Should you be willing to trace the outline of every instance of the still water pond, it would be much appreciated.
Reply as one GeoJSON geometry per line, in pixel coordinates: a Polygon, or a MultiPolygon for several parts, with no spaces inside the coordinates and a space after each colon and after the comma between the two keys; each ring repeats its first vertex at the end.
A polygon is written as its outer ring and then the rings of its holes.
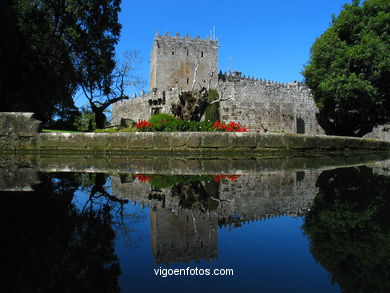
{"type": "Polygon", "coordinates": [[[101,172],[88,168],[88,172],[69,172],[70,168],[54,169],[42,167],[3,168],[0,179],[0,201],[2,240],[2,266],[7,269],[3,275],[8,292],[247,292],[390,292],[390,161],[381,161],[368,164],[357,164],[348,167],[288,168],[275,168],[248,170],[229,169],[225,172],[206,172],[207,168],[182,171],[175,174],[147,169],[101,172]]]}

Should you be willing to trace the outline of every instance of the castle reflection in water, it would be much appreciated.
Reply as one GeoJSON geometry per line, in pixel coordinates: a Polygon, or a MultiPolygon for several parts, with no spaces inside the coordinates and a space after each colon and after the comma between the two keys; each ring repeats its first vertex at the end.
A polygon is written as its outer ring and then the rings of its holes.
{"type": "Polygon", "coordinates": [[[180,183],[164,187],[164,182],[169,178],[159,175],[115,175],[111,177],[112,183],[112,191],[115,196],[131,200],[150,207],[150,237],[155,263],[185,262],[215,259],[218,255],[218,228],[222,226],[239,227],[245,223],[283,215],[287,215],[295,217],[302,216],[309,210],[318,191],[315,185],[316,179],[322,171],[316,170],[296,171],[281,171],[236,175],[220,175],[200,176],[198,181],[196,176],[183,176],[180,183]]]}

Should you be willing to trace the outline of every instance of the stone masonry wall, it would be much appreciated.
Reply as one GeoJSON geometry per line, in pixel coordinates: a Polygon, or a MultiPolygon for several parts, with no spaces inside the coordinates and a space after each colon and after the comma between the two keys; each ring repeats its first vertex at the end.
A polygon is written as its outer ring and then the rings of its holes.
{"type": "MultiPolygon", "coordinates": [[[[233,121],[245,126],[251,131],[259,131],[263,132],[265,129],[271,132],[297,133],[297,120],[302,119],[304,126],[304,133],[314,135],[324,133],[316,121],[315,114],[318,111],[310,94],[310,90],[301,84],[296,83],[288,84],[281,84],[277,83],[251,79],[243,79],[232,81],[220,81],[217,86],[218,92],[223,93],[223,97],[230,99],[220,103],[220,115],[221,121],[228,122],[233,121]]],[[[171,105],[179,102],[179,90],[167,91],[156,90],[144,96],[127,100],[114,104],[112,110],[112,125],[119,125],[121,118],[127,118],[136,121],[150,119],[154,113],[171,113],[171,105]]]]}
{"type": "Polygon", "coordinates": [[[388,124],[386,125],[381,125],[377,127],[374,128],[372,132],[369,133],[364,136],[366,138],[370,138],[387,141],[390,141],[390,125],[388,124]]]}
{"type": "MultiPolygon", "coordinates": [[[[198,36],[194,39],[188,35],[183,38],[177,33],[175,37],[171,37],[168,32],[165,36],[156,34],[154,40],[152,49],[150,70],[151,70],[150,88],[151,92],[155,88],[160,90],[181,89],[186,91],[191,89],[195,76],[196,78],[195,87],[199,87],[199,83],[203,86],[207,85],[210,78],[210,73],[218,71],[218,46],[217,42],[209,39],[203,40],[198,36]]],[[[217,75],[215,74],[215,80],[217,75]]]]}
{"type": "Polygon", "coordinates": [[[135,97],[129,100],[126,100],[113,104],[112,109],[112,125],[120,125],[121,119],[123,118],[127,119],[131,119],[137,122],[141,120],[149,120],[153,114],[160,113],[171,113],[171,106],[179,101],[178,98],[179,93],[177,90],[171,91],[164,91],[156,90],[144,95],[140,97],[135,97]]]}
{"type": "Polygon", "coordinates": [[[0,112],[0,150],[5,149],[15,149],[22,148],[24,144],[34,145],[35,140],[37,135],[40,131],[41,127],[41,122],[34,118],[34,113],[26,112],[0,112]]]}
{"type": "Polygon", "coordinates": [[[300,133],[297,128],[297,121],[300,120],[303,125],[303,133],[314,135],[324,133],[316,121],[315,114],[318,110],[311,96],[309,89],[300,83],[294,83],[286,84],[246,78],[242,78],[230,81],[219,82],[217,87],[219,91],[224,93],[224,98],[230,98],[220,104],[220,113],[222,121],[235,121],[245,126],[251,130],[292,133],[300,133]]]}

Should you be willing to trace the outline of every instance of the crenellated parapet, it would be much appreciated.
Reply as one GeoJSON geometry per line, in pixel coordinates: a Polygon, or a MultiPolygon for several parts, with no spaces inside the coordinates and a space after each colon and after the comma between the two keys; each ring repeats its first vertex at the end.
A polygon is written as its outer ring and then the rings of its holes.
{"type": "Polygon", "coordinates": [[[224,82],[246,82],[253,83],[264,86],[282,87],[287,88],[298,88],[304,90],[309,90],[305,83],[303,82],[294,81],[287,83],[286,83],[259,78],[251,76],[247,76],[241,72],[237,71],[232,72],[234,73],[228,72],[224,72],[220,71],[218,75],[218,81],[219,83],[224,82]]]}
{"type": "Polygon", "coordinates": [[[211,39],[210,36],[206,36],[205,40],[201,38],[200,35],[196,35],[195,39],[194,37],[193,39],[189,33],[187,33],[183,38],[178,31],[175,35],[171,35],[170,32],[166,32],[166,33],[162,35],[157,32],[156,32],[155,36],[155,40],[170,40],[173,42],[177,41],[178,40],[186,41],[186,40],[191,42],[196,41],[203,42],[207,42],[211,44],[218,44],[218,38],[217,38],[214,40],[211,39]]]}

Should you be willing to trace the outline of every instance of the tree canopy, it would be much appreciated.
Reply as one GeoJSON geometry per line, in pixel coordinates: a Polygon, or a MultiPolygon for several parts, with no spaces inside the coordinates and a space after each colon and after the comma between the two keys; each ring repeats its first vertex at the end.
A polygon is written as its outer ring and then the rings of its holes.
{"type": "Polygon", "coordinates": [[[107,80],[115,66],[114,55],[114,47],[119,38],[121,26],[118,22],[118,14],[120,10],[120,0],[87,0],[83,1],[71,0],[49,0],[45,1],[23,0],[3,0],[0,4],[0,61],[2,65],[0,69],[0,107],[2,111],[30,111],[36,113],[37,117],[45,123],[60,109],[74,107],[72,96],[81,84],[92,86],[103,84],[101,80],[107,80]]]}
{"type": "Polygon", "coordinates": [[[361,4],[359,0],[355,0],[350,4],[346,4],[338,16],[333,18],[331,25],[315,42],[312,46],[310,60],[303,72],[307,85],[311,88],[315,101],[320,110],[317,116],[318,123],[323,127],[327,134],[357,136],[362,136],[371,131],[373,127],[390,122],[390,0],[366,0],[361,4]]]}

